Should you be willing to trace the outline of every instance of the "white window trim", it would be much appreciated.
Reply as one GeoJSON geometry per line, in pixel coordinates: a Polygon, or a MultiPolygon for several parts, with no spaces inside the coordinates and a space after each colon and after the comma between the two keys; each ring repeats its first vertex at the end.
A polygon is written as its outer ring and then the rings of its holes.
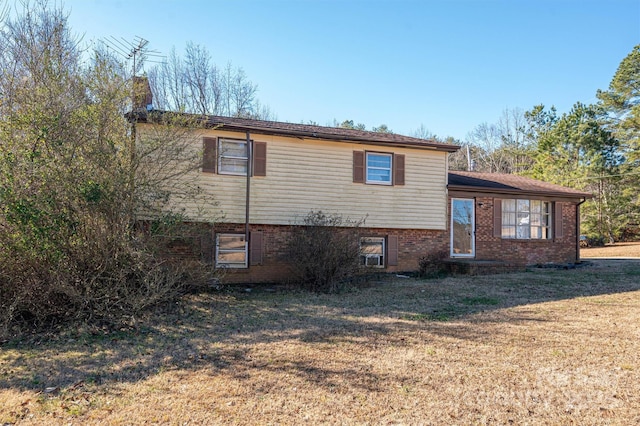
{"type": "Polygon", "coordinates": [[[217,153],[218,151],[217,166],[218,174],[225,175],[230,175],[245,176],[249,170],[248,152],[247,141],[242,139],[220,138],[219,137],[218,142],[217,153]],[[223,142],[230,142],[244,144],[247,155],[243,156],[225,155],[223,148],[222,149],[223,142]],[[223,171],[222,165],[223,159],[240,160],[244,160],[246,163],[246,172],[239,172],[223,171]]]}
{"type": "Polygon", "coordinates": [[[548,241],[553,239],[552,230],[552,216],[551,212],[552,208],[552,204],[550,201],[531,199],[507,199],[502,202],[501,213],[503,217],[501,224],[502,228],[501,233],[501,239],[529,241],[548,241]],[[525,225],[518,225],[518,201],[526,201],[528,204],[528,219],[527,227],[529,237],[518,237],[518,228],[525,228],[525,225]],[[513,200],[515,205],[515,211],[509,211],[509,213],[515,214],[516,224],[506,224],[505,226],[504,219],[506,200],[513,200]],[[531,207],[532,201],[537,201],[541,202],[540,217],[540,225],[532,225],[532,215],[538,215],[538,213],[531,213],[531,207]],[[547,237],[532,237],[532,229],[533,227],[540,229],[540,234],[543,234],[542,230],[546,229],[547,237]],[[513,228],[514,232],[513,237],[506,235],[505,237],[504,228],[507,227],[513,228]],[[546,225],[542,225],[544,222],[544,218],[547,218],[546,225]],[[547,206],[546,212],[544,208],[545,203],[547,206]]]}
{"type": "Polygon", "coordinates": [[[375,152],[365,152],[365,183],[367,184],[384,185],[389,186],[393,185],[393,153],[375,152]],[[369,166],[369,155],[385,156],[390,158],[389,165],[389,169],[380,167],[369,166]],[[377,170],[389,170],[389,182],[381,181],[369,180],[369,168],[377,170]]]}
{"type": "Polygon", "coordinates": [[[365,263],[361,266],[368,268],[385,268],[386,243],[385,238],[383,237],[360,237],[360,245],[361,249],[363,240],[368,240],[372,242],[381,242],[382,246],[382,253],[378,255],[379,254],[364,254],[360,248],[360,257],[365,259],[365,263]],[[375,258],[376,256],[378,259],[378,265],[368,265],[366,259],[375,258]]]}
{"type": "Polygon", "coordinates": [[[216,235],[216,261],[215,266],[221,268],[247,268],[248,262],[248,245],[245,234],[235,233],[221,233],[216,235]],[[220,237],[239,237],[237,236],[243,237],[244,241],[244,250],[221,250],[219,242],[220,242],[220,237]],[[244,253],[244,262],[219,262],[220,253],[244,253]]]}
{"type": "Polygon", "coordinates": [[[451,198],[450,206],[451,210],[450,219],[450,257],[471,258],[475,258],[476,252],[475,254],[476,236],[475,199],[457,198],[451,198]],[[470,202],[471,208],[471,218],[472,232],[470,236],[471,247],[471,253],[454,253],[454,216],[453,207],[455,201],[465,201],[470,202]]]}

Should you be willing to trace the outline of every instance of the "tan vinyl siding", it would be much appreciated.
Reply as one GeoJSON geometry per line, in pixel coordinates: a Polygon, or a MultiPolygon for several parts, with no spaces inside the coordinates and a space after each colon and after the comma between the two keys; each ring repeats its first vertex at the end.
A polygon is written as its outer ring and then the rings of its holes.
{"type": "MultiPolygon", "coordinates": [[[[318,210],[339,213],[354,220],[367,216],[365,226],[387,228],[446,229],[446,153],[428,150],[373,146],[338,142],[307,140],[274,136],[252,135],[253,140],[267,143],[266,177],[251,177],[250,222],[257,224],[284,225],[292,224],[312,210],[318,210]],[[401,154],[405,155],[405,185],[399,186],[362,184],[353,182],[353,152],[363,150],[401,154]]],[[[242,176],[219,175],[208,173],[198,173],[198,185],[211,195],[211,199],[218,202],[218,206],[204,206],[214,211],[223,210],[224,221],[244,223],[245,217],[246,178],[242,176]]],[[[194,144],[202,148],[202,136],[239,137],[235,133],[219,131],[208,131],[194,139],[194,144]]],[[[185,206],[188,212],[203,207],[192,205],[187,202],[185,206]]]]}

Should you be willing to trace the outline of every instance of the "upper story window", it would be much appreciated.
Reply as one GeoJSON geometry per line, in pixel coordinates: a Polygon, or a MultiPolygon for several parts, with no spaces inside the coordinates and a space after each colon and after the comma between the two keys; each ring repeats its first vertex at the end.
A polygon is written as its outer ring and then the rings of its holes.
{"type": "Polygon", "coordinates": [[[246,141],[226,139],[218,139],[218,174],[247,175],[248,158],[247,145],[246,141]]]}
{"type": "Polygon", "coordinates": [[[502,199],[502,238],[513,239],[551,239],[551,203],[546,201],[534,200],[512,199],[502,199]]]}
{"type": "Polygon", "coordinates": [[[353,151],[353,183],[361,183],[383,185],[405,185],[405,155],[403,154],[360,151],[353,151]]]}
{"type": "Polygon", "coordinates": [[[390,185],[392,184],[392,154],[366,152],[366,183],[390,185]]]}
{"type": "Polygon", "coordinates": [[[203,137],[203,155],[202,172],[232,175],[246,176],[248,168],[253,176],[266,176],[267,166],[267,143],[250,141],[252,150],[251,157],[251,167],[249,167],[249,155],[247,141],[240,139],[219,138],[203,137]]]}

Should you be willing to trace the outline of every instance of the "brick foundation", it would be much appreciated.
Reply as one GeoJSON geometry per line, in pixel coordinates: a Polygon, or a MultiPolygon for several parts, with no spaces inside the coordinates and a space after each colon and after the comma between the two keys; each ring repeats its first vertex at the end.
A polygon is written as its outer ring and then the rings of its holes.
{"type": "MultiPolygon", "coordinates": [[[[262,265],[251,265],[245,269],[230,269],[225,272],[222,282],[233,283],[286,282],[291,279],[290,269],[286,261],[286,252],[287,242],[292,230],[292,226],[264,225],[256,225],[252,224],[249,232],[262,232],[262,265]]],[[[443,230],[432,230],[359,228],[359,234],[364,237],[385,237],[393,235],[398,237],[398,265],[374,270],[382,272],[401,272],[418,270],[419,259],[427,254],[441,252],[448,249],[448,232],[443,230]]],[[[227,233],[243,233],[245,229],[244,224],[217,224],[214,232],[227,233]]]]}

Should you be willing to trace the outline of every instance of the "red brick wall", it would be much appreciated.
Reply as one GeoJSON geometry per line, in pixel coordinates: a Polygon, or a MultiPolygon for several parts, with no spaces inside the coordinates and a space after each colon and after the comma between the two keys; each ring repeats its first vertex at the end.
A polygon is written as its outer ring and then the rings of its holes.
{"type": "Polygon", "coordinates": [[[563,237],[546,240],[523,240],[505,239],[493,236],[493,197],[476,197],[476,260],[498,260],[523,265],[529,265],[551,263],[574,263],[577,258],[576,235],[576,205],[568,202],[561,203],[563,211],[563,237]]]}
{"type": "MultiPolygon", "coordinates": [[[[494,237],[493,226],[493,197],[476,197],[476,253],[475,260],[484,260],[499,261],[521,266],[550,263],[574,263],[577,258],[576,233],[576,205],[568,202],[562,203],[563,213],[563,237],[549,240],[517,240],[494,237]]],[[[231,269],[226,271],[222,279],[226,283],[288,282],[291,278],[291,272],[287,263],[286,252],[287,242],[293,226],[261,225],[251,224],[250,232],[262,231],[262,265],[251,265],[245,269],[231,269]]],[[[372,228],[360,228],[360,236],[383,237],[394,235],[398,237],[398,265],[380,269],[381,272],[401,272],[418,270],[420,257],[443,253],[448,256],[450,248],[449,230],[382,229],[372,228]]],[[[208,243],[204,237],[200,246],[201,251],[192,255],[214,262],[215,248],[215,233],[245,233],[245,224],[216,224],[208,243]]],[[[185,248],[174,246],[171,250],[176,257],[189,257],[190,252],[185,248]]]]}
{"type": "MultiPolygon", "coordinates": [[[[235,269],[226,271],[222,282],[230,283],[257,282],[286,282],[291,279],[291,274],[286,261],[286,251],[287,241],[291,232],[292,226],[262,225],[252,225],[250,227],[250,232],[259,231],[263,233],[263,252],[262,265],[251,265],[246,269],[235,269]]],[[[448,250],[448,231],[366,228],[359,228],[360,235],[370,237],[384,237],[395,234],[398,238],[398,265],[379,269],[382,272],[414,271],[418,269],[419,259],[429,253],[448,250]]],[[[245,229],[244,224],[218,224],[215,228],[215,232],[236,232],[243,233],[245,229]]]]}

